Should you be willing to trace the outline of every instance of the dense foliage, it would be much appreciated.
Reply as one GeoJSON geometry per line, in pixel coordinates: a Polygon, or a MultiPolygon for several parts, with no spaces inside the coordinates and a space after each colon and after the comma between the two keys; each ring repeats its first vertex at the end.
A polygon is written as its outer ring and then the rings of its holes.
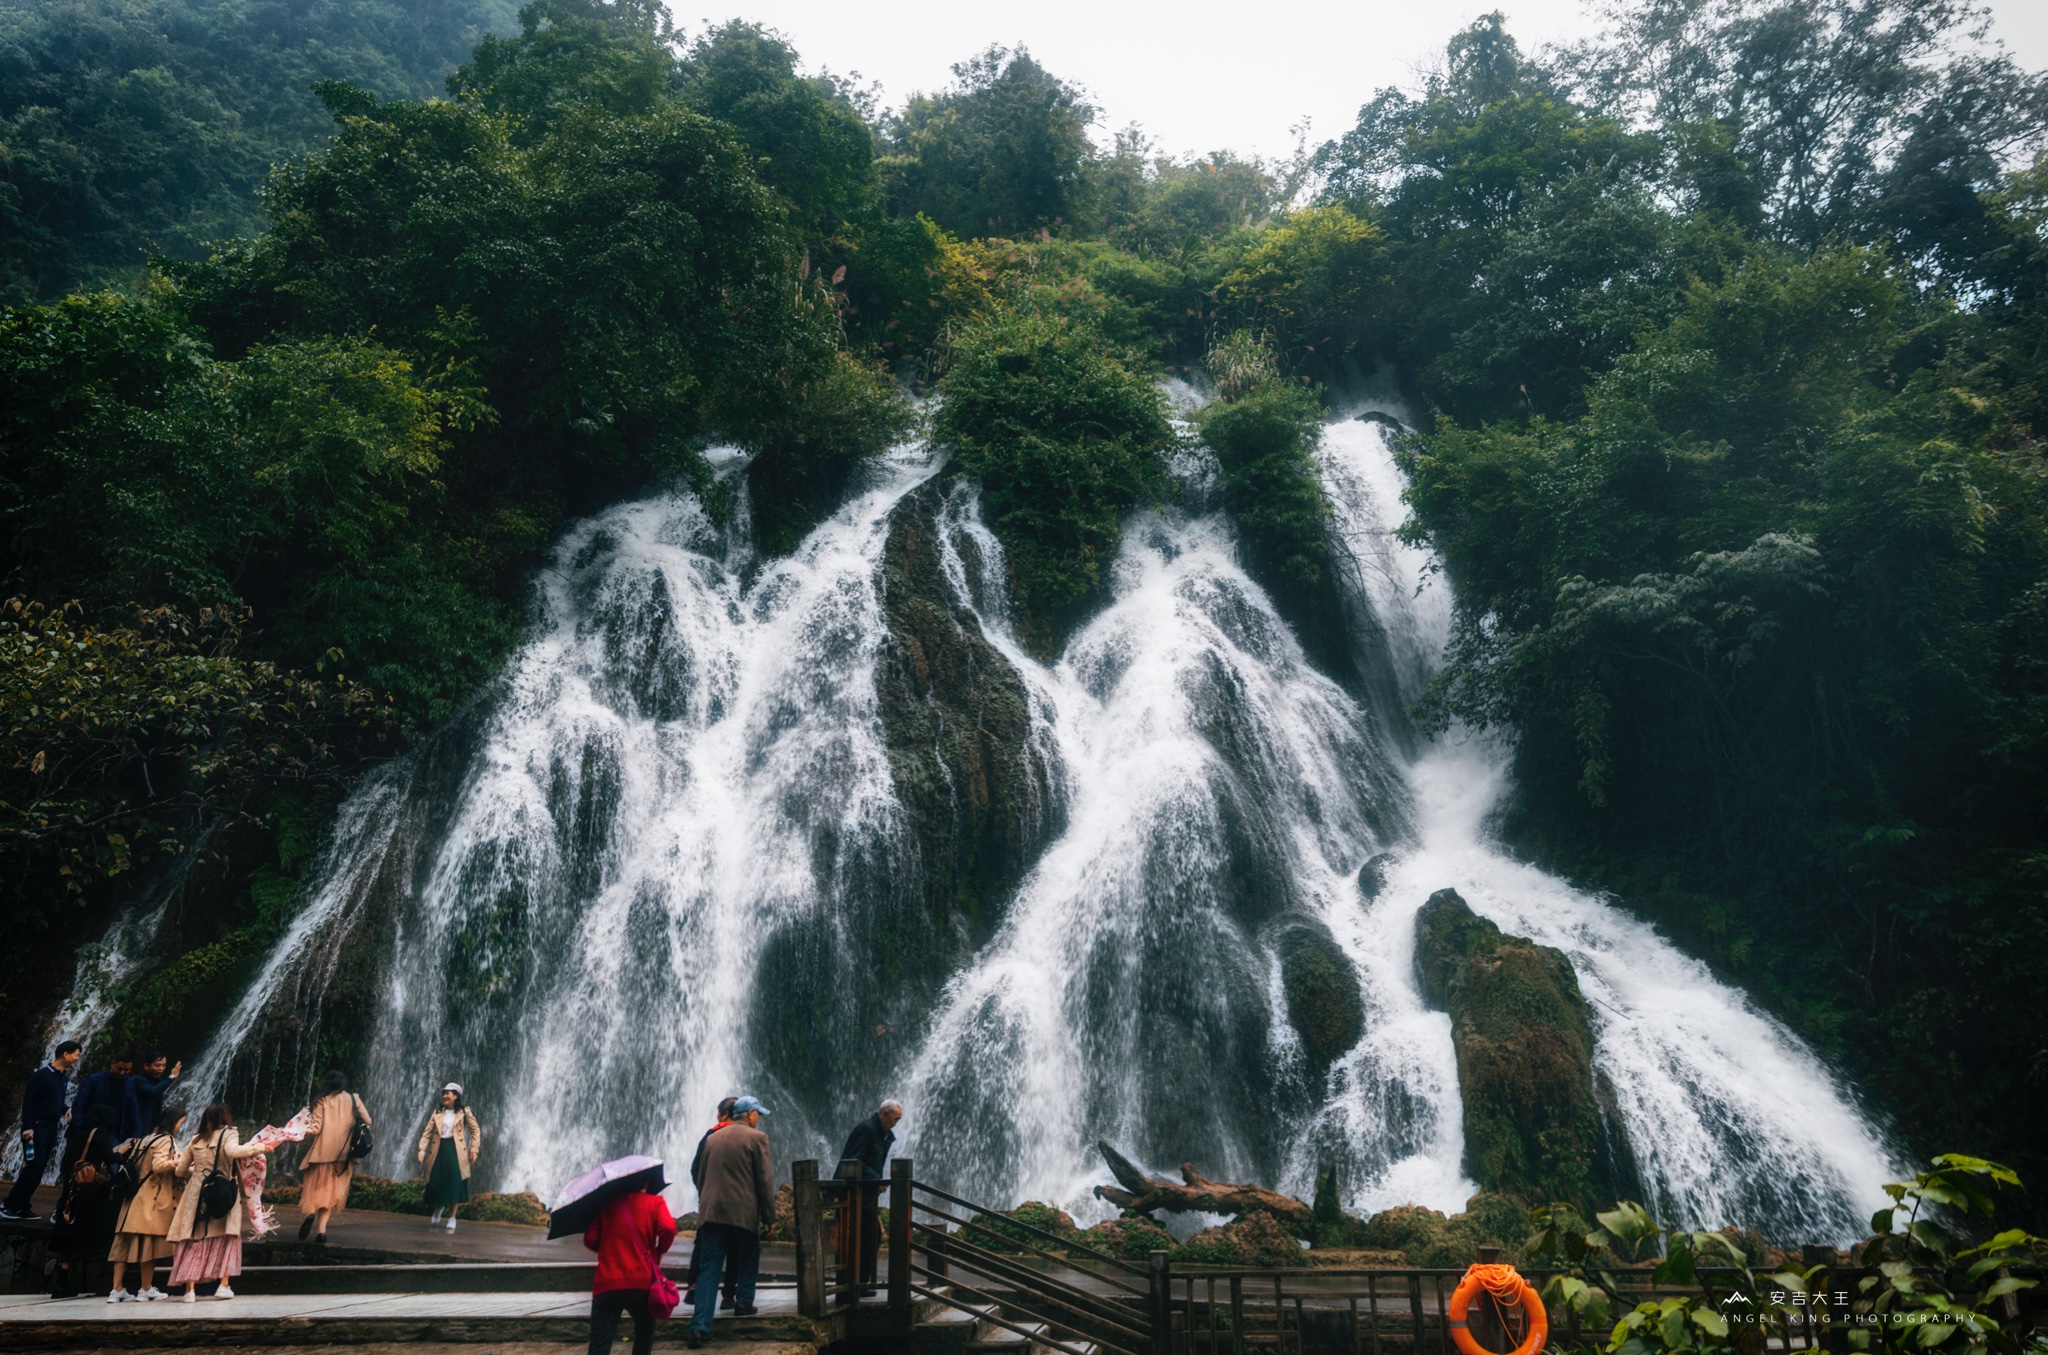
{"type": "Polygon", "coordinates": [[[1163,398],[1147,378],[1126,368],[1095,332],[1057,313],[1011,309],[968,328],[955,340],[934,432],[953,446],[958,470],[981,480],[987,516],[1009,550],[1013,587],[1029,640],[1049,655],[1079,610],[1100,599],[1126,514],[1161,484],[1161,456],[1175,442],[1163,398]]]}
{"type": "Polygon", "coordinates": [[[284,5],[273,0],[149,3],[132,0],[7,0],[0,4],[0,302],[51,298],[77,285],[140,278],[150,253],[201,258],[209,242],[252,233],[262,224],[255,193],[272,164],[322,144],[332,126],[311,88],[320,79],[346,79],[387,98],[429,94],[485,33],[510,27],[513,6],[505,0],[363,0],[284,5]]]}
{"type": "Polygon", "coordinates": [[[1458,632],[1431,714],[1516,730],[1519,789],[1511,831],[1548,863],[1620,893],[1860,1071],[1913,1141],[1967,1122],[1978,1145],[2039,1171],[2039,1118],[2048,1111],[2048,1028],[2028,1007],[2048,979],[2037,937],[2048,923],[2048,755],[2040,713],[2048,518],[2039,427],[2045,264],[2039,172],[2001,173],[2014,125],[2041,135],[2040,89],[2001,65],[1915,36],[1932,11],[1901,8],[1853,41],[1892,44],[1850,61],[1851,11],[1812,6],[1709,26],[1659,10],[1610,52],[1581,54],[1589,99],[1628,85],[1629,72],[1683,36],[1686,66],[1764,85],[1800,51],[1822,60],[1843,125],[1816,133],[1811,90],[1744,99],[1724,88],[1630,124],[1628,104],[1567,101],[1563,74],[1529,63],[1483,22],[1420,101],[1383,96],[1330,155],[1333,191],[1374,202],[1394,241],[1397,288],[1471,268],[1505,285],[1449,289],[1387,335],[1440,417],[1407,447],[1414,534],[1438,548],[1459,594],[1458,632]],[[1925,145],[1947,89],[2002,88],[2000,108],[1944,130],[1951,156],[1908,174],[1869,155],[1872,144],[1925,145]],[[1554,268],[1516,265],[1533,247],[1553,250],[1554,268]]]}

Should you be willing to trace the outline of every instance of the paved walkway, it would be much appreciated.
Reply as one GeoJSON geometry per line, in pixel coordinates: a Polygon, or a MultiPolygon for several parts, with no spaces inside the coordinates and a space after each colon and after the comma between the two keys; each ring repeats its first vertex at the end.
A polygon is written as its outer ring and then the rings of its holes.
{"type": "MultiPolygon", "coordinates": [[[[69,1323],[183,1323],[230,1320],[409,1318],[588,1318],[591,1299],[587,1292],[525,1293],[401,1293],[309,1295],[242,1295],[230,1300],[200,1299],[192,1303],[170,1300],[147,1303],[108,1304],[103,1295],[57,1301],[45,1295],[0,1295],[0,1332],[8,1323],[61,1321],[69,1323]]],[[[756,1296],[761,1317],[796,1316],[796,1294],[791,1289],[762,1291],[756,1296]]],[[[687,1320],[688,1309],[679,1309],[675,1320],[687,1320]]]]}
{"type": "MultiPolygon", "coordinates": [[[[0,1348],[130,1351],[151,1348],[248,1350],[268,1346],[288,1347],[297,1355],[322,1345],[344,1345],[357,1355],[382,1345],[414,1352],[439,1346],[489,1350],[504,1355],[517,1348],[569,1347],[588,1340],[588,1292],[542,1293],[408,1293],[238,1296],[234,1299],[107,1304],[103,1296],[63,1301],[37,1295],[0,1295],[0,1348]]],[[[723,1313],[713,1329],[715,1347],[746,1355],[812,1355],[819,1329],[796,1314],[794,1290],[763,1291],[758,1297],[759,1313],[746,1319],[723,1313]]],[[[679,1344],[690,1315],[686,1308],[660,1325],[660,1342],[679,1344]]]]}

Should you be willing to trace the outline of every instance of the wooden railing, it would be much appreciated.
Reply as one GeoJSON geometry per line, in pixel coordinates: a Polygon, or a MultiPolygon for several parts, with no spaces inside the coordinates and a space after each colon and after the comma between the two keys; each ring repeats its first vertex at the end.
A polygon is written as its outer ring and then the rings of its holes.
{"type": "MultiPolygon", "coordinates": [[[[799,1311],[818,1319],[886,1293],[889,1349],[906,1349],[919,1310],[943,1305],[1024,1335],[1038,1348],[1077,1355],[1455,1355],[1448,1304],[1464,1270],[1420,1268],[1236,1268],[1170,1264],[1167,1251],[1151,1251],[1142,1263],[1105,1253],[914,1179],[912,1162],[898,1158],[887,1181],[859,1182],[857,1164],[846,1164],[850,1175],[821,1179],[816,1161],[794,1163],[799,1311]],[[869,1291],[860,1282],[861,1215],[886,1202],[886,1271],[869,1291]],[[826,1230],[828,1209],[839,1226],[826,1230]]],[[[1763,1327],[1761,1348],[1774,1352],[1848,1352],[1863,1269],[1817,1274],[1809,1289],[1828,1302],[1742,1315],[1763,1327]]],[[[1705,1295],[1716,1303],[1737,1291],[1737,1272],[1701,1269],[1692,1287],[1654,1285],[1647,1270],[1618,1271],[1617,1317],[1646,1300],[1705,1295]]],[[[1591,1354],[1609,1341],[1610,1330],[1583,1330],[1576,1313],[1552,1313],[1550,1349],[1591,1354]]],[[[2017,1300],[2008,1303],[2007,1322],[2048,1330],[2042,1290],[2033,1290],[2023,1319],[2017,1300]]],[[[1540,1291],[1555,1272],[1528,1267],[1521,1272],[1540,1291]]]]}

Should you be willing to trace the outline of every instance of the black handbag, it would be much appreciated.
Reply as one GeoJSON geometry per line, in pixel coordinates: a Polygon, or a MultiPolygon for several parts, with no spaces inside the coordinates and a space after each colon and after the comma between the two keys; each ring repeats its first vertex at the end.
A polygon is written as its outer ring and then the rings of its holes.
{"type": "Polygon", "coordinates": [[[138,1159],[154,1139],[153,1135],[141,1140],[126,1153],[116,1159],[109,1171],[109,1180],[112,1196],[116,1201],[126,1202],[138,1194],[143,1181],[137,1165],[138,1159]]]}
{"type": "Polygon", "coordinates": [[[351,1095],[352,1114],[354,1121],[348,1145],[348,1159],[352,1162],[366,1157],[374,1150],[374,1140],[370,1126],[361,1120],[359,1099],[351,1095]]]}
{"type": "Polygon", "coordinates": [[[218,1169],[218,1151],[226,1131],[222,1130],[215,1140],[215,1164],[210,1166],[200,1185],[195,1218],[201,1222],[227,1218],[234,1208],[239,1188],[232,1178],[218,1169]]]}

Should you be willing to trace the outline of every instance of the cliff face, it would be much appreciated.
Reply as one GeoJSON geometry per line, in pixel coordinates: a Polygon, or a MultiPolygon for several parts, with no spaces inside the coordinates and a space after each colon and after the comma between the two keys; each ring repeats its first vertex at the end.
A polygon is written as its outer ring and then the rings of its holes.
{"type": "MultiPolygon", "coordinates": [[[[1019,675],[985,637],[973,613],[957,604],[942,569],[939,509],[946,488],[935,481],[900,504],[885,549],[883,576],[888,643],[876,678],[891,770],[922,868],[925,901],[934,920],[951,920],[976,942],[986,938],[1023,870],[1059,827],[1047,754],[1032,743],[1027,693],[1019,675]]],[[[969,570],[981,567],[968,542],[962,544],[969,570]]]]}
{"type": "MultiPolygon", "coordinates": [[[[783,1092],[821,1124],[845,1113],[829,1092],[882,1077],[904,1052],[945,981],[994,930],[1023,872],[1061,826],[1047,753],[1032,741],[1028,696],[1019,674],[985,637],[973,612],[959,605],[944,573],[941,510],[948,486],[936,481],[907,496],[895,510],[881,565],[886,637],[875,676],[889,769],[901,810],[901,831],[874,859],[839,860],[840,910],[836,918],[822,912],[777,934],[764,950],[752,1021],[754,1046],[783,1092]]],[[[961,542],[970,571],[981,565],[961,542]]]]}
{"type": "Polygon", "coordinates": [[[1425,1000],[1451,1015],[1463,1107],[1468,1172],[1486,1189],[1512,1195],[1532,1204],[1561,1200],[1605,1208],[1621,1195],[1635,1194],[1634,1173],[1609,1095],[1593,1065],[1594,1043],[1589,1009],[1563,953],[1502,932],[1493,923],[1477,916],[1453,889],[1433,893],[1417,917],[1415,962],[1425,1000]]]}

